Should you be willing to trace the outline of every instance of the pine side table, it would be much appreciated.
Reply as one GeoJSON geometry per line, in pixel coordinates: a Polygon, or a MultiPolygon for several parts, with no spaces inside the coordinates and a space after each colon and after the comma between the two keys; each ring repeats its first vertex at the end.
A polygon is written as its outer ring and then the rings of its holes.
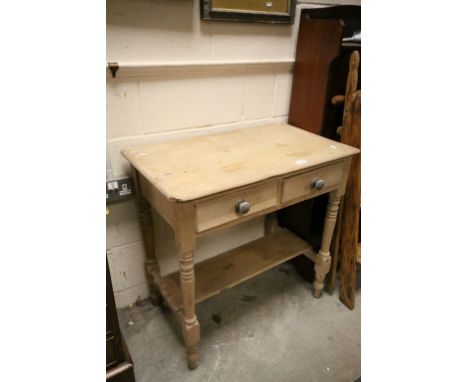
{"type": "Polygon", "coordinates": [[[195,311],[195,304],[253,277],[300,254],[308,255],[314,261],[315,277],[312,290],[315,297],[320,297],[324,279],[330,267],[330,244],[336,220],[340,198],[344,193],[352,156],[358,153],[358,149],[316,135],[290,125],[284,124],[248,128],[217,134],[127,148],[121,151],[132,166],[146,258],[146,270],[153,293],[160,293],[181,323],[189,368],[194,369],[197,364],[197,344],[200,339],[199,323],[195,311]],[[310,245],[287,230],[270,223],[273,219],[265,219],[268,224],[264,237],[195,265],[193,255],[197,239],[205,234],[231,226],[259,216],[268,214],[285,207],[325,193],[330,193],[320,250],[316,253],[310,245]],[[174,230],[176,244],[179,254],[179,271],[162,277],[155,254],[154,235],[151,208],[155,209],[174,230]]]}

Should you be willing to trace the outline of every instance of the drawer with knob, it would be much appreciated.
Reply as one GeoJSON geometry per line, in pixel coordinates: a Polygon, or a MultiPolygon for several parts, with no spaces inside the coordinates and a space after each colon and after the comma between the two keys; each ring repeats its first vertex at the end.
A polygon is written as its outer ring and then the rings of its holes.
{"type": "Polygon", "coordinates": [[[344,162],[339,162],[303,173],[295,175],[285,179],[283,183],[282,203],[285,203],[299,199],[306,199],[313,196],[330,191],[338,187],[341,181],[344,168],[344,162]]]}
{"type": "Polygon", "coordinates": [[[196,218],[197,232],[202,232],[240,219],[278,206],[277,185],[276,181],[259,185],[226,195],[200,202],[196,204],[196,218]]]}

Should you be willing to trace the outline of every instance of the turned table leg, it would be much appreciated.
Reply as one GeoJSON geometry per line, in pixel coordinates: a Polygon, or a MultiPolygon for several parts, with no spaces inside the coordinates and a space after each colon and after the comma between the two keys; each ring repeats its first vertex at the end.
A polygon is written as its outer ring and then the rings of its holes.
{"type": "Polygon", "coordinates": [[[277,213],[275,212],[271,212],[273,213],[270,213],[265,216],[264,231],[265,235],[269,235],[274,233],[281,229],[278,222],[277,213]]]}
{"type": "Polygon", "coordinates": [[[186,349],[187,360],[189,369],[194,370],[197,366],[198,355],[196,346],[200,339],[200,326],[195,311],[195,277],[193,256],[195,247],[194,208],[192,204],[182,204],[176,208],[175,212],[176,216],[176,229],[175,227],[176,242],[179,252],[179,270],[181,291],[183,302],[183,320],[182,325],[183,333],[186,349]]]}
{"type": "Polygon", "coordinates": [[[193,251],[181,253],[179,259],[179,268],[181,289],[184,307],[183,324],[183,329],[184,339],[186,346],[186,351],[188,366],[191,370],[197,368],[197,360],[198,356],[196,346],[200,339],[200,332],[199,323],[195,313],[195,281],[194,272],[193,251]]]}
{"type": "Polygon", "coordinates": [[[145,253],[145,270],[150,290],[150,299],[153,305],[159,305],[160,295],[158,288],[153,279],[152,271],[159,273],[159,268],[155,254],[154,230],[151,206],[147,200],[141,195],[139,184],[139,174],[135,169],[133,172],[133,177],[135,185],[135,191],[140,225],[145,253]]]}
{"type": "Polygon", "coordinates": [[[315,279],[313,283],[313,294],[316,298],[320,297],[324,284],[324,279],[330,268],[331,257],[330,256],[330,246],[337,217],[339,207],[340,197],[338,196],[336,191],[330,193],[327,208],[322,237],[321,247],[318,254],[315,259],[315,279]]]}

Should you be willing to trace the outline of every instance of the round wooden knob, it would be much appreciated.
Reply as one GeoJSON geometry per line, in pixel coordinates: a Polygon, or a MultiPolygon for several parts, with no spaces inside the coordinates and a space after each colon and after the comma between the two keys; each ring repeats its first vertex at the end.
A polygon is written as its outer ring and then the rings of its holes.
{"type": "Polygon", "coordinates": [[[250,209],[250,203],[244,200],[244,199],[240,199],[242,200],[237,201],[235,207],[235,209],[236,213],[241,215],[244,214],[248,213],[250,209]]]}
{"type": "Polygon", "coordinates": [[[317,190],[321,190],[325,185],[324,179],[314,178],[311,183],[311,188],[313,188],[317,190]]]}

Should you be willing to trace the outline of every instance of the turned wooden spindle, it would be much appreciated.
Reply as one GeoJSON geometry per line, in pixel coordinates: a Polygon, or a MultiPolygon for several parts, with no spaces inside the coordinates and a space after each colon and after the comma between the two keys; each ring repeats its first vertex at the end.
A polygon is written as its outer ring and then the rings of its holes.
{"type": "Polygon", "coordinates": [[[200,329],[198,320],[195,311],[195,281],[194,262],[193,257],[195,245],[195,229],[193,225],[194,219],[194,206],[188,203],[178,205],[175,212],[176,214],[176,242],[179,252],[179,272],[181,291],[184,308],[183,311],[183,333],[186,349],[186,356],[189,369],[194,370],[197,366],[198,355],[196,346],[200,339],[200,329]]]}
{"type": "Polygon", "coordinates": [[[133,176],[138,215],[144,248],[145,256],[145,271],[149,286],[150,292],[150,299],[153,305],[158,305],[160,301],[160,294],[156,284],[153,279],[152,272],[153,270],[159,274],[159,268],[155,253],[154,229],[151,205],[141,194],[139,179],[139,173],[133,168],[133,176]]]}
{"type": "Polygon", "coordinates": [[[137,200],[138,210],[138,214],[143,241],[146,257],[146,262],[155,262],[155,245],[153,235],[153,221],[151,211],[151,207],[149,203],[144,199],[140,196],[137,200]]]}
{"type": "Polygon", "coordinates": [[[198,353],[197,355],[196,345],[199,341],[200,337],[199,323],[195,313],[195,282],[194,273],[193,252],[187,252],[185,253],[181,253],[179,259],[179,267],[180,279],[184,309],[184,318],[183,329],[184,339],[186,346],[186,351],[188,366],[191,369],[195,369],[197,366],[198,353]]]}
{"type": "Polygon", "coordinates": [[[313,284],[313,293],[316,298],[320,297],[323,289],[325,277],[330,268],[330,263],[331,259],[330,254],[330,246],[339,208],[340,197],[334,192],[330,193],[327,208],[322,237],[321,247],[315,261],[315,278],[313,284]]]}
{"type": "Polygon", "coordinates": [[[270,213],[265,217],[264,230],[265,235],[270,235],[276,232],[281,228],[279,225],[277,216],[276,212],[272,212],[274,213],[270,213]]]}

